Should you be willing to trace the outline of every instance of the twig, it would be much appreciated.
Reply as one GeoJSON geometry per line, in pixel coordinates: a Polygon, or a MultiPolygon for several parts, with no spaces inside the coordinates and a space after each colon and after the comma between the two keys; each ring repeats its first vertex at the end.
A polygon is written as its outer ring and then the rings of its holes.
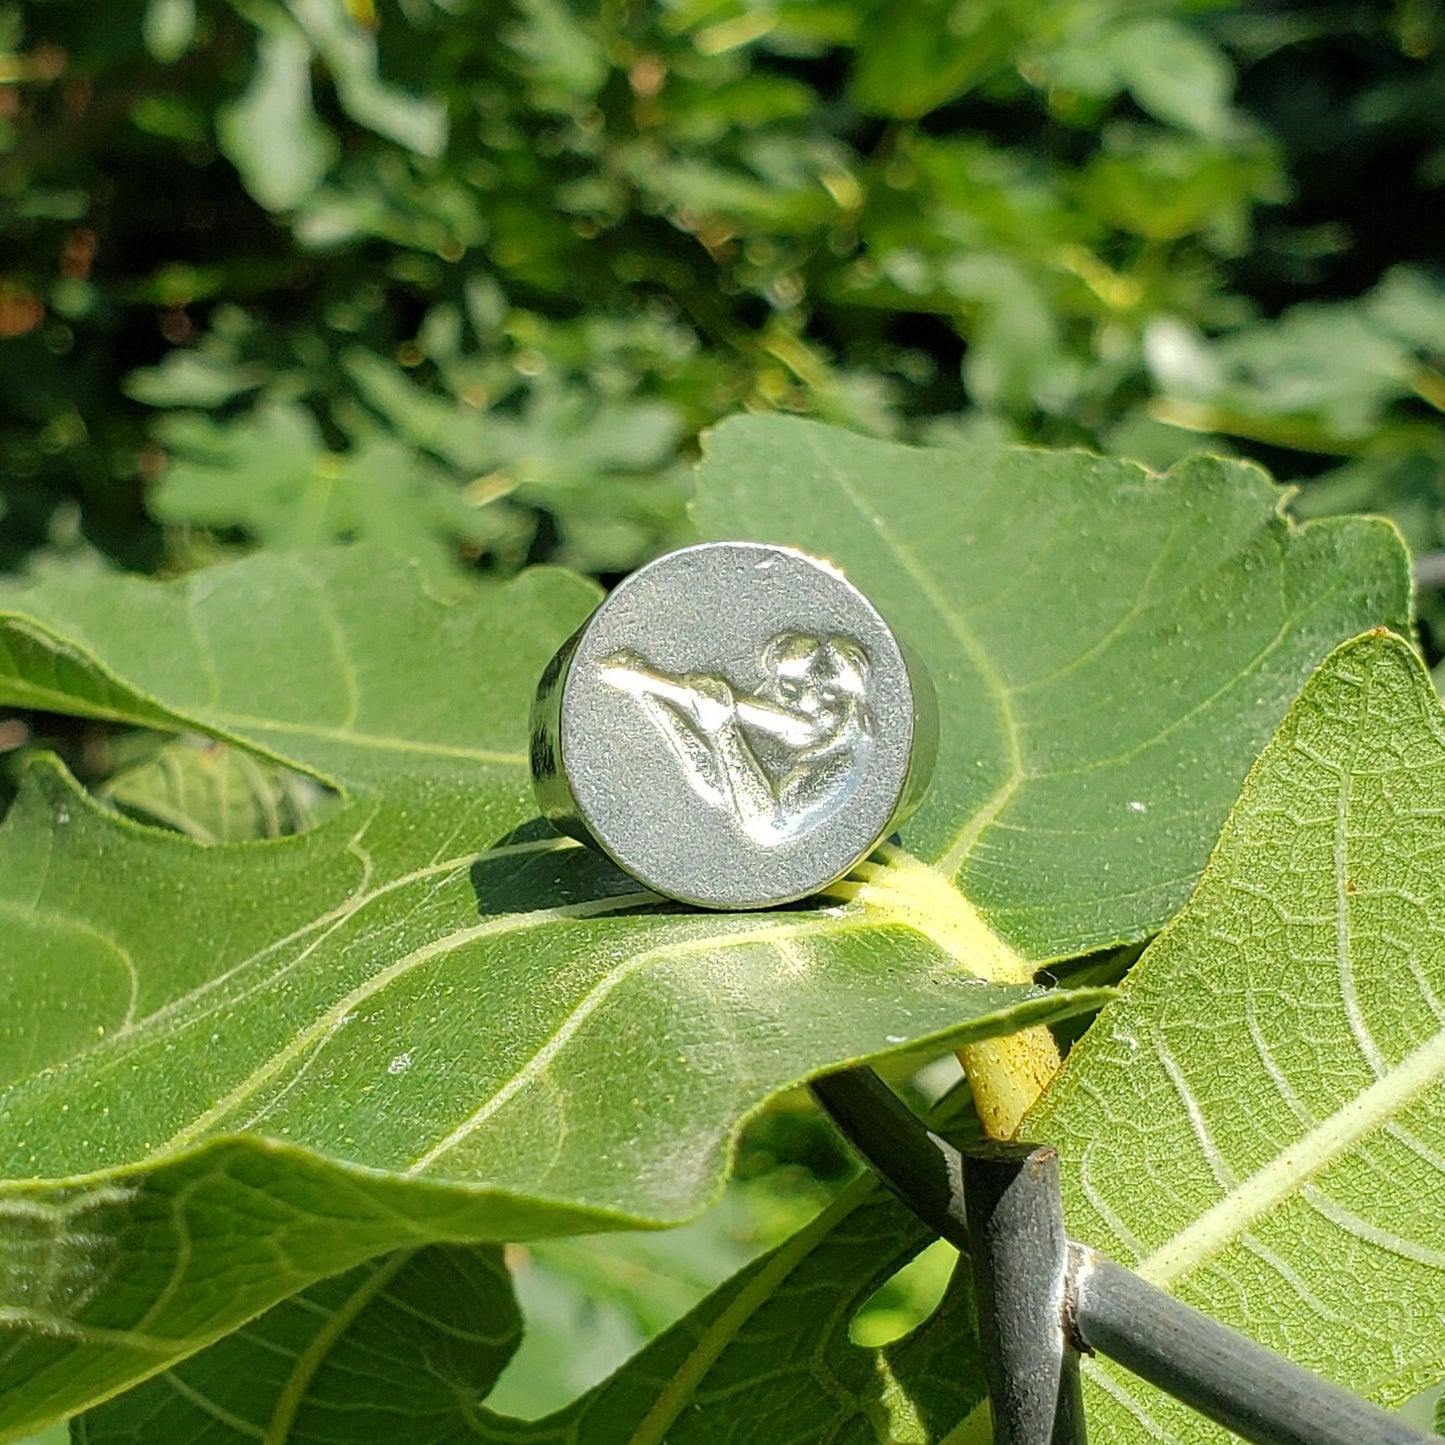
{"type": "MultiPolygon", "coordinates": [[[[1436,1440],[1184,1304],[1095,1252],[1070,1240],[1062,1296],[1065,1327],[1082,1350],[1107,1356],[1256,1445],[1425,1445],[1436,1440]]],[[[811,1088],[850,1142],[890,1188],[939,1235],[964,1250],[972,1249],[964,1192],[970,1157],[925,1126],[870,1069],[853,1069],[820,1078],[811,1088]]],[[[1051,1229],[1038,1224],[1051,1207],[1040,1204],[1039,1190],[1057,1189],[1057,1174],[1035,1167],[1039,1156],[1053,1152],[1024,1145],[1002,1150],[993,1145],[984,1160],[996,1170],[988,1191],[998,1197],[1009,1185],[996,1171],[1032,1169],[1015,1214],[1035,1222],[1028,1226],[1044,1256],[1044,1268],[1019,1263],[1016,1249],[996,1236],[982,1246],[991,1252],[994,1277],[1008,1258],[1008,1269],[1028,1268],[1036,1285],[1047,1278],[1047,1261],[1056,1255],[1051,1229]]],[[[1040,1422],[1039,1413],[1015,1413],[1015,1422],[1035,1434],[999,1435],[999,1417],[1027,1386],[1017,1381],[995,1386],[995,1432],[1000,1445],[1053,1445],[1071,1436],[1037,1432],[1073,1428],[1065,1379],[1056,1418],[1040,1422]]],[[[998,1346],[999,1318],[979,1329],[985,1345],[993,1350],[989,1372],[1017,1370],[1028,1349],[998,1346]]],[[[975,1211],[975,1234],[1000,1218],[984,1199],[975,1211]]],[[[997,1284],[977,1300],[981,1313],[997,1308],[997,1284]]],[[[1012,1327],[1019,1326],[1025,1315],[1015,1312],[1012,1327]]]]}

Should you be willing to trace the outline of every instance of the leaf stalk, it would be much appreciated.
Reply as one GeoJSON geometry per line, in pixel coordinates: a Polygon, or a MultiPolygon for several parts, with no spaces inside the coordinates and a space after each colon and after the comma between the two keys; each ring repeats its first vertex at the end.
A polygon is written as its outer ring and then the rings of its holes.
{"type": "MultiPolygon", "coordinates": [[[[863,863],[855,872],[862,882],[849,889],[846,884],[834,890],[915,930],[974,975],[998,984],[1031,984],[1035,966],[1006,943],[942,873],[895,845],[883,844],[876,853],[883,863],[863,863]]],[[[956,1053],[971,1087],[978,1116],[988,1136],[1000,1140],[1015,1139],[1023,1120],[1058,1071],[1062,1059],[1048,1026],[1036,1025],[1012,1034],[962,1046],[956,1053]]]]}

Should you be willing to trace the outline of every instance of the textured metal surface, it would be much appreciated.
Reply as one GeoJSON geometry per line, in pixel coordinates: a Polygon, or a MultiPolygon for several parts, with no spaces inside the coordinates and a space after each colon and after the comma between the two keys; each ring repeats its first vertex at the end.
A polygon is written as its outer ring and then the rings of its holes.
{"type": "Polygon", "coordinates": [[[808,896],[842,875],[874,848],[919,801],[936,749],[936,715],[931,686],[876,610],[832,565],[790,548],[752,543],[707,543],[662,556],[621,583],[551,662],[540,683],[533,717],[532,768],[540,807],[559,827],[600,848],[650,889],[688,903],[727,909],[766,907],[808,896]]]}
{"type": "Polygon", "coordinates": [[[1068,1333],[1065,1302],[1069,1275],[1069,1242],[1065,1233],[1056,1149],[1020,1144],[979,1144],[963,1153],[964,1193],[984,1367],[988,1378],[994,1445],[1082,1445],[1086,1437],[1077,1357],[1068,1333]]]}

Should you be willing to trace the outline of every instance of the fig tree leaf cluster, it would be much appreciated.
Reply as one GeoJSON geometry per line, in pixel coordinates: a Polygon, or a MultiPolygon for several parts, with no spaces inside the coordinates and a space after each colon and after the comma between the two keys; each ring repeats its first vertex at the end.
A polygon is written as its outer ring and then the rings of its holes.
{"type": "MultiPolygon", "coordinates": [[[[541,666],[598,598],[591,584],[552,568],[481,586],[362,547],[255,556],[169,582],[63,573],[0,592],[0,698],[248,760],[229,792],[196,788],[153,750],[133,791],[87,791],[57,760],[35,757],[0,831],[4,1185],[0,1185],[0,1430],[8,1439],[69,1414],[78,1439],[386,1438],[400,1412],[446,1439],[563,1430],[603,1440],[742,1439],[764,1413],[797,1439],[862,1437],[885,1419],[912,1438],[942,1441],[981,1407],[969,1295],[960,1279],[921,1331],[870,1355],[848,1340],[848,1316],[927,1239],[867,1183],[722,1288],[564,1415],[527,1427],[485,1406],[519,1326],[496,1244],[684,1223],[718,1197],[741,1122],[772,1096],[825,1070],[1100,1012],[1030,1122],[1064,1148],[1074,1231],[1292,1353],[1391,1403],[1445,1370],[1424,1312],[1440,1250],[1418,1205],[1439,1155],[1437,889],[1440,709],[1404,641],[1412,626],[1405,554],[1390,524],[1361,518],[1293,523],[1266,476],[1242,463],[1199,458],[1163,476],[1099,456],[983,446],[920,451],[801,421],[744,418],[710,438],[694,521],[701,535],[788,541],[840,564],[920,652],[938,684],[944,734],[935,785],[888,867],[834,896],[759,914],[706,914],[666,904],[536,819],[525,759],[527,709],[541,666]],[[1344,1257],[1358,1344],[1347,1363],[1306,1349],[1344,1257]],[[1075,957],[1160,931],[1122,992],[1070,980],[1075,957]],[[236,786],[257,811],[284,788],[311,808],[235,841],[217,821],[236,786]],[[1041,971],[1034,985],[989,980],[999,950],[1041,971]],[[781,1319],[798,1322],[784,1359],[775,1340],[781,1319]]],[[[1100,1438],[1139,1440],[1167,1410],[1096,1371],[1100,1438]]]]}

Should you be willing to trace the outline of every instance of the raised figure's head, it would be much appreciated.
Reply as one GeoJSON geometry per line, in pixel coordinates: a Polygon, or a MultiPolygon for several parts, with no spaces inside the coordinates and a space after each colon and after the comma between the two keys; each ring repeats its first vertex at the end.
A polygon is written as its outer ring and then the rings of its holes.
{"type": "Polygon", "coordinates": [[[779,705],[816,721],[821,741],[830,742],[846,731],[867,728],[863,705],[867,689],[868,658],[857,644],[846,638],[786,632],[774,636],[766,645],[761,658],[764,675],[762,695],[779,705]]]}

